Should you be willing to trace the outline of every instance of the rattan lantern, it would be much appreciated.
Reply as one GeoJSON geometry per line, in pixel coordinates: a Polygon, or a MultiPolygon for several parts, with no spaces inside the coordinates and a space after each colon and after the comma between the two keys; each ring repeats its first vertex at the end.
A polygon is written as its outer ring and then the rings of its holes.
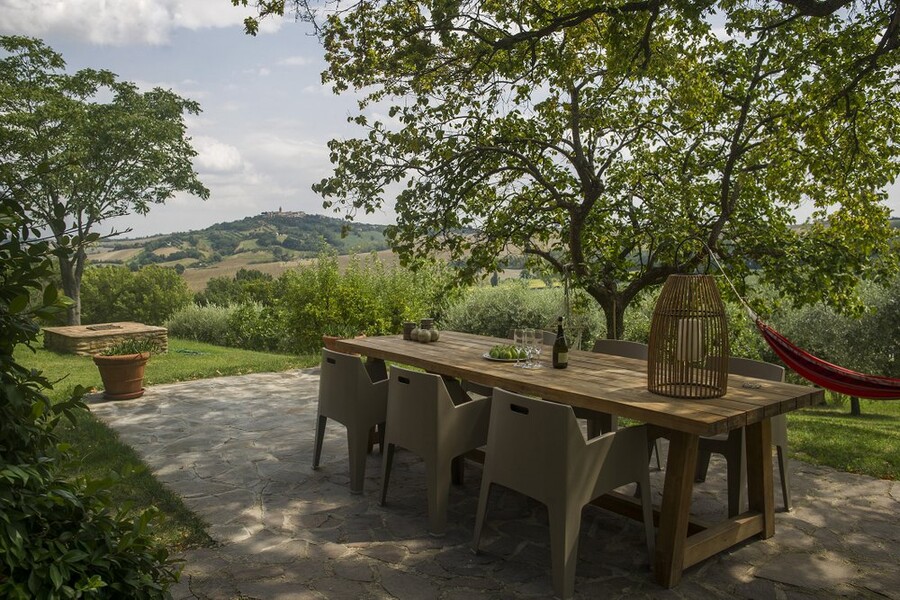
{"type": "Polygon", "coordinates": [[[725,308],[713,278],[707,275],[671,275],[666,281],[653,313],[649,343],[648,366],[648,390],[666,396],[682,398],[714,398],[724,395],[727,389],[729,345],[725,308]]]}

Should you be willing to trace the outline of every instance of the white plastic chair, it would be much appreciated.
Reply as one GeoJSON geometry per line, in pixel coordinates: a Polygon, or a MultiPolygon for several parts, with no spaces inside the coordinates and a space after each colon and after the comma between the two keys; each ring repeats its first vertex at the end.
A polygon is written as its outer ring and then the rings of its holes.
{"type": "Polygon", "coordinates": [[[486,443],[491,399],[487,397],[471,398],[456,380],[445,380],[439,375],[419,372],[392,365],[389,380],[385,449],[383,457],[381,505],[385,505],[395,447],[400,446],[422,457],[426,470],[429,523],[429,532],[433,535],[443,535],[446,529],[447,505],[451,480],[451,464],[453,459],[486,443]]]}
{"type": "Polygon", "coordinates": [[[351,493],[362,494],[371,427],[378,425],[383,432],[386,417],[388,378],[374,381],[370,372],[358,356],[329,350],[322,348],[322,352],[317,421],[314,450],[313,469],[319,469],[322,446],[327,419],[331,418],[343,424],[347,431],[351,493]]]}
{"type": "Polygon", "coordinates": [[[489,432],[472,549],[478,551],[491,485],[496,483],[529,496],[545,504],[548,508],[553,586],[556,594],[565,600],[573,594],[581,515],[583,507],[602,494],[629,483],[638,482],[650,565],[653,561],[654,534],[648,463],[646,426],[631,427],[586,440],[570,406],[527,397],[495,388],[492,403],[489,432]]]}
{"type": "MultiPolygon", "coordinates": [[[[746,459],[745,428],[739,428],[722,435],[700,438],[695,478],[697,482],[705,481],[711,454],[715,453],[723,455],[726,459],[727,467],[728,511],[729,517],[739,515],[746,496],[746,459]]],[[[786,511],[791,511],[791,500],[789,476],[786,463],[787,449],[788,445],[786,416],[782,414],[771,418],[772,445],[776,446],[784,507],[786,511]]],[[[735,357],[730,357],[728,365],[729,373],[774,381],[783,381],[785,369],[781,366],[770,363],[735,357]]]]}

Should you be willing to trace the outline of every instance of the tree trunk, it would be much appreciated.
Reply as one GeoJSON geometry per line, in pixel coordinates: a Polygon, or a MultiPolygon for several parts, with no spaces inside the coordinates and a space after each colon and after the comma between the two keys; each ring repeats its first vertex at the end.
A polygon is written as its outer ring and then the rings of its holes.
{"type": "Polygon", "coordinates": [[[624,336],[624,322],[625,302],[615,300],[609,303],[601,303],[606,319],[607,339],[622,339],[624,336]]]}
{"type": "Polygon", "coordinates": [[[81,305],[80,290],[83,268],[83,252],[79,250],[69,259],[60,257],[58,261],[59,263],[63,291],[66,296],[73,300],[73,305],[67,310],[67,325],[81,325],[81,305]],[[82,264],[79,269],[79,262],[82,264]]]}
{"type": "Polygon", "coordinates": [[[853,416],[861,416],[861,410],[860,405],[859,398],[855,396],[850,397],[851,406],[851,410],[850,415],[853,416]]]}

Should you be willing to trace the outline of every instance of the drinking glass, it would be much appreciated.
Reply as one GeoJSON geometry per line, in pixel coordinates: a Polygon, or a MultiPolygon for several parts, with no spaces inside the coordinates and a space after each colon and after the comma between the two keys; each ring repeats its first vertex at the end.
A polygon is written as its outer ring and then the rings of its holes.
{"type": "Polygon", "coordinates": [[[535,347],[534,342],[534,338],[535,330],[530,328],[525,328],[523,331],[523,335],[524,349],[526,357],[523,367],[527,369],[533,368],[533,363],[532,359],[535,347]]]}
{"type": "Polygon", "coordinates": [[[540,358],[543,348],[543,331],[540,329],[533,329],[532,348],[532,353],[533,359],[531,363],[530,368],[534,369],[541,368],[540,358]]]}
{"type": "Polygon", "coordinates": [[[524,368],[527,363],[522,362],[519,357],[523,352],[527,353],[526,334],[526,328],[516,328],[513,330],[514,344],[518,353],[515,366],[524,368]]]}

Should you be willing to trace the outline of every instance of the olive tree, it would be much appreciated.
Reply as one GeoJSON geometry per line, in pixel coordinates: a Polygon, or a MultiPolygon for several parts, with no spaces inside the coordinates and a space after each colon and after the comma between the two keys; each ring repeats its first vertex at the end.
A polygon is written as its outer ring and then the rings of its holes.
{"type": "Polygon", "coordinates": [[[97,228],[102,221],[134,212],[144,215],[154,203],[162,203],[181,190],[205,199],[210,195],[193,170],[192,159],[196,154],[186,134],[184,115],[199,113],[199,105],[161,87],[143,93],[132,83],[119,81],[113,73],[103,70],[84,69],[71,74],[66,72],[63,57],[37,39],[7,35],[0,38],[0,130],[0,191],[31,211],[35,222],[49,232],[57,248],[73,246],[73,253],[57,252],[64,293],[74,301],[68,312],[68,324],[80,324],[80,288],[86,260],[85,246],[98,239],[97,228]]]}

